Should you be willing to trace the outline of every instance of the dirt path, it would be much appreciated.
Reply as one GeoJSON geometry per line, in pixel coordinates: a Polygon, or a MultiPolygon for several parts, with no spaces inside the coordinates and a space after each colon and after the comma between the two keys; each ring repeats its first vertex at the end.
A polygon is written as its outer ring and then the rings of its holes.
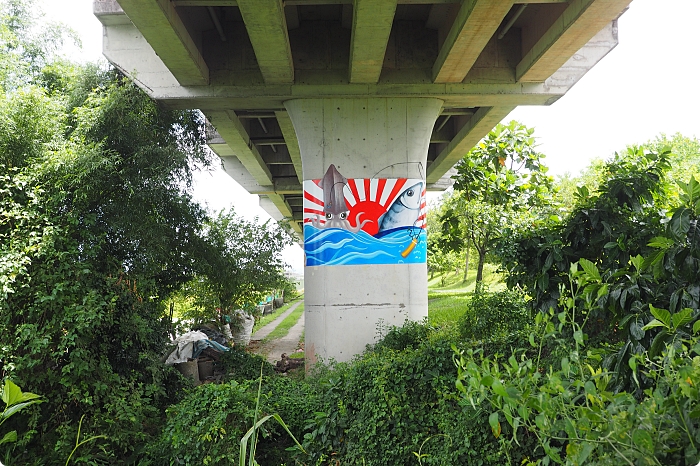
{"type": "Polygon", "coordinates": [[[292,306],[272,322],[261,328],[252,336],[251,344],[255,345],[257,348],[255,352],[266,357],[269,362],[273,364],[280,360],[283,353],[290,355],[296,350],[300,339],[304,329],[304,316],[303,314],[294,326],[290,328],[289,333],[285,336],[281,338],[269,341],[263,345],[253,343],[263,339],[268,335],[292,312],[303,302],[299,301],[292,306]]]}

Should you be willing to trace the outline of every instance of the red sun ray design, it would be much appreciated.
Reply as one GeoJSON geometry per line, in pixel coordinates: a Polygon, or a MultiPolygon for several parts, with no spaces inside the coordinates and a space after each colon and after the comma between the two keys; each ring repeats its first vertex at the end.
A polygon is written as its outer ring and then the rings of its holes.
{"type": "Polygon", "coordinates": [[[360,229],[373,236],[377,234],[379,230],[379,218],[386,212],[386,208],[377,202],[371,201],[363,201],[357,203],[351,207],[348,216],[352,226],[357,226],[358,221],[361,224],[365,222],[360,229]]]}
{"type": "MultiPolygon", "coordinates": [[[[344,190],[344,196],[349,210],[348,215],[348,223],[353,227],[361,225],[361,230],[374,237],[379,231],[381,218],[408,186],[420,180],[398,179],[348,179],[344,190]]],[[[317,219],[321,225],[325,224],[325,216],[323,210],[323,191],[315,179],[311,183],[304,182],[304,223],[317,219]]],[[[414,226],[425,229],[425,187],[421,191],[420,212],[414,226]]]]}

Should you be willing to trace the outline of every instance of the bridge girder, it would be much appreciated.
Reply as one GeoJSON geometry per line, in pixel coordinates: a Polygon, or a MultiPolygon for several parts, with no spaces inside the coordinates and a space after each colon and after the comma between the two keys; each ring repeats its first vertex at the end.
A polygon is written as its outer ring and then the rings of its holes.
{"type": "Polygon", "coordinates": [[[429,147],[426,176],[430,189],[443,189],[450,185],[449,172],[456,162],[517,105],[549,105],[558,99],[617,44],[616,20],[632,0],[285,0],[94,0],[94,12],[104,25],[104,53],[108,59],[136,81],[150,95],[171,108],[200,108],[213,125],[209,135],[210,145],[221,158],[228,173],[250,192],[262,195],[261,205],[276,218],[288,218],[300,233],[302,180],[300,146],[283,102],[296,98],[429,97],[444,101],[429,147]]]}

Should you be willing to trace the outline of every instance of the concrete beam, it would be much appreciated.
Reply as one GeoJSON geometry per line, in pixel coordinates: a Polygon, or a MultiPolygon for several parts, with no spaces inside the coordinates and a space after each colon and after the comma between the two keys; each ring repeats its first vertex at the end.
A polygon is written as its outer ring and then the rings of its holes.
{"type": "Polygon", "coordinates": [[[550,85],[560,87],[562,86],[571,87],[591,69],[614,48],[618,45],[617,28],[617,21],[613,21],[604,28],[561,67],[550,77],[545,81],[545,85],[550,85]]]}
{"type": "Polygon", "coordinates": [[[294,79],[294,68],[283,4],[281,0],[238,0],[238,6],[242,16],[257,59],[261,72],[266,83],[292,83],[294,79]]]}
{"type": "Polygon", "coordinates": [[[433,81],[437,83],[462,82],[474,64],[484,48],[496,31],[513,4],[513,0],[464,0],[449,32],[441,48],[433,68],[433,81]]]}
{"type": "Polygon", "coordinates": [[[583,47],[600,31],[619,16],[632,0],[572,0],[568,7],[547,31],[523,57],[516,67],[516,80],[523,82],[543,82],[553,74],[569,60],[577,51],[583,47]]]}
{"type": "Polygon", "coordinates": [[[441,192],[452,187],[454,185],[454,181],[453,176],[456,176],[458,172],[457,172],[456,168],[452,167],[436,182],[427,184],[426,189],[433,192],[441,192]]]}
{"type": "Polygon", "coordinates": [[[251,142],[247,132],[239,119],[233,111],[204,111],[207,118],[221,136],[249,173],[261,187],[271,187],[273,184],[273,178],[269,170],[257,149],[251,142]]]}
{"type": "Polygon", "coordinates": [[[249,86],[161,87],[156,84],[147,93],[171,109],[204,108],[214,110],[223,110],[232,108],[251,109],[278,109],[284,106],[284,101],[301,98],[325,98],[422,97],[429,96],[444,100],[446,107],[468,107],[534,105],[549,105],[566,93],[569,87],[542,83],[444,84],[365,84],[311,85],[299,84],[283,86],[249,86]]]}
{"type": "Polygon", "coordinates": [[[396,9],[397,0],[354,0],[349,70],[349,82],[354,83],[374,83],[378,82],[383,64],[387,45],[396,9]]]}
{"type": "Polygon", "coordinates": [[[262,194],[266,195],[273,194],[283,194],[285,195],[290,194],[299,195],[303,194],[303,189],[302,184],[298,181],[296,177],[279,177],[274,179],[273,185],[269,186],[259,186],[248,191],[252,194],[262,194]]]}
{"type": "Polygon", "coordinates": [[[276,221],[287,221],[289,225],[297,235],[298,239],[303,239],[303,234],[301,226],[293,219],[293,215],[290,210],[288,215],[280,213],[282,210],[287,211],[288,206],[282,196],[273,194],[269,195],[259,195],[259,205],[276,221]]]}
{"type": "Polygon", "coordinates": [[[438,183],[442,176],[460,160],[473,147],[491,130],[515,108],[514,106],[505,106],[503,107],[482,107],[476,112],[455,136],[447,146],[428,167],[426,180],[428,184],[438,183]]]}
{"type": "Polygon", "coordinates": [[[303,182],[303,177],[301,156],[298,139],[291,120],[287,112],[285,111],[276,111],[275,114],[277,118],[277,121],[286,142],[288,151],[296,172],[299,182],[303,182]]]}
{"type": "Polygon", "coordinates": [[[182,22],[175,8],[169,0],[119,0],[119,4],[126,14],[180,84],[184,86],[200,86],[209,84],[209,70],[200,52],[182,22]]]}
{"type": "Polygon", "coordinates": [[[280,213],[286,218],[291,218],[293,215],[292,209],[285,200],[283,195],[277,194],[269,194],[265,196],[270,199],[280,213]]]}

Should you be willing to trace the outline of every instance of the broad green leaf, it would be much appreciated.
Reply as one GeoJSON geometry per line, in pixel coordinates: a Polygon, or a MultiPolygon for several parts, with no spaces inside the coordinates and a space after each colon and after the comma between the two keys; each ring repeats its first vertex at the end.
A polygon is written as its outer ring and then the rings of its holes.
{"type": "Polygon", "coordinates": [[[594,449],[594,444],[585,442],[583,442],[579,451],[574,461],[575,465],[582,465],[586,464],[586,461],[590,454],[594,449]]]}
{"type": "Polygon", "coordinates": [[[664,237],[658,236],[660,237],[655,237],[651,239],[651,241],[647,244],[649,247],[661,249],[668,249],[674,245],[675,241],[671,239],[664,237]]]}
{"type": "Polygon", "coordinates": [[[657,319],[654,319],[651,321],[642,328],[644,331],[657,327],[664,327],[668,328],[665,324],[657,319]]]}
{"type": "Polygon", "coordinates": [[[608,286],[607,284],[603,284],[598,290],[597,295],[597,299],[599,299],[608,294],[608,286]]]}
{"type": "Polygon", "coordinates": [[[639,320],[634,320],[630,325],[629,329],[630,333],[634,339],[639,340],[641,340],[644,336],[645,331],[644,330],[639,320]]]}
{"type": "Polygon", "coordinates": [[[481,384],[485,386],[489,387],[493,384],[494,380],[494,377],[490,375],[485,375],[481,380],[481,384]]]}
{"type": "Polygon", "coordinates": [[[532,347],[536,347],[537,345],[535,341],[535,335],[532,333],[530,333],[528,338],[529,342],[532,347]]]}
{"type": "Polygon", "coordinates": [[[583,258],[578,261],[581,266],[588,276],[596,280],[600,280],[600,275],[597,268],[594,263],[584,258],[583,258]]]}
{"type": "Polygon", "coordinates": [[[641,272],[643,266],[643,262],[644,260],[642,256],[638,254],[638,255],[634,256],[630,258],[630,262],[638,272],[641,272]]]}
{"type": "MultiPolygon", "coordinates": [[[[564,419],[564,427],[565,431],[569,437],[570,438],[575,438],[577,437],[576,430],[575,426],[569,418],[564,419]]],[[[568,452],[568,447],[567,450],[568,452]]]]}
{"type": "Polygon", "coordinates": [[[693,316],[693,310],[689,308],[685,308],[680,311],[672,315],[672,319],[673,329],[677,329],[688,323],[692,320],[693,316]]]}
{"type": "Polygon", "coordinates": [[[671,315],[669,311],[664,309],[656,308],[650,304],[650,311],[654,317],[663,323],[667,327],[671,328],[671,315]]]}
{"type": "Polygon", "coordinates": [[[594,383],[590,380],[589,380],[584,383],[584,389],[587,394],[592,395],[596,395],[596,388],[594,383]]]}
{"type": "Polygon", "coordinates": [[[665,346],[666,341],[669,339],[670,335],[668,330],[664,329],[656,335],[649,349],[649,356],[652,358],[660,355],[665,346]]]}
{"type": "Polygon", "coordinates": [[[654,443],[652,438],[649,432],[645,430],[637,429],[639,430],[635,430],[632,436],[633,443],[639,448],[647,452],[652,452],[654,447],[654,443]]]}
{"type": "Polygon", "coordinates": [[[693,324],[693,333],[698,333],[698,332],[700,329],[700,319],[693,324]]]}
{"type": "Polygon", "coordinates": [[[666,250],[661,250],[654,252],[645,258],[642,264],[640,271],[645,270],[661,262],[664,258],[666,254],[666,250]]]}
{"type": "Polygon", "coordinates": [[[22,392],[20,388],[15,384],[11,380],[7,379],[2,393],[2,399],[4,403],[8,406],[14,405],[22,400],[22,392]]]}
{"type": "Polygon", "coordinates": [[[17,441],[17,432],[15,431],[11,431],[7,433],[6,433],[2,439],[0,439],[0,445],[7,443],[13,443],[17,441]]]}
{"type": "Polygon", "coordinates": [[[685,208],[681,208],[676,210],[672,217],[671,221],[669,223],[669,228],[671,233],[676,240],[685,240],[690,224],[690,217],[691,213],[690,209],[685,208]]]}
{"type": "Polygon", "coordinates": [[[576,330],[574,333],[574,338],[576,342],[580,345],[583,345],[583,332],[580,330],[576,330]]]}
{"type": "Polygon", "coordinates": [[[500,381],[495,379],[491,386],[492,390],[498,395],[502,397],[507,397],[507,392],[500,381]]]}
{"type": "Polygon", "coordinates": [[[564,357],[561,361],[561,365],[562,371],[566,374],[568,374],[570,369],[570,364],[568,358],[564,357]]]}
{"type": "Polygon", "coordinates": [[[491,427],[493,434],[497,439],[500,435],[501,429],[498,412],[493,412],[489,417],[489,423],[491,427]]]}
{"type": "Polygon", "coordinates": [[[31,405],[41,403],[45,400],[38,399],[34,399],[26,402],[21,402],[13,405],[6,409],[3,414],[5,418],[8,418],[14,414],[31,405]]]}

